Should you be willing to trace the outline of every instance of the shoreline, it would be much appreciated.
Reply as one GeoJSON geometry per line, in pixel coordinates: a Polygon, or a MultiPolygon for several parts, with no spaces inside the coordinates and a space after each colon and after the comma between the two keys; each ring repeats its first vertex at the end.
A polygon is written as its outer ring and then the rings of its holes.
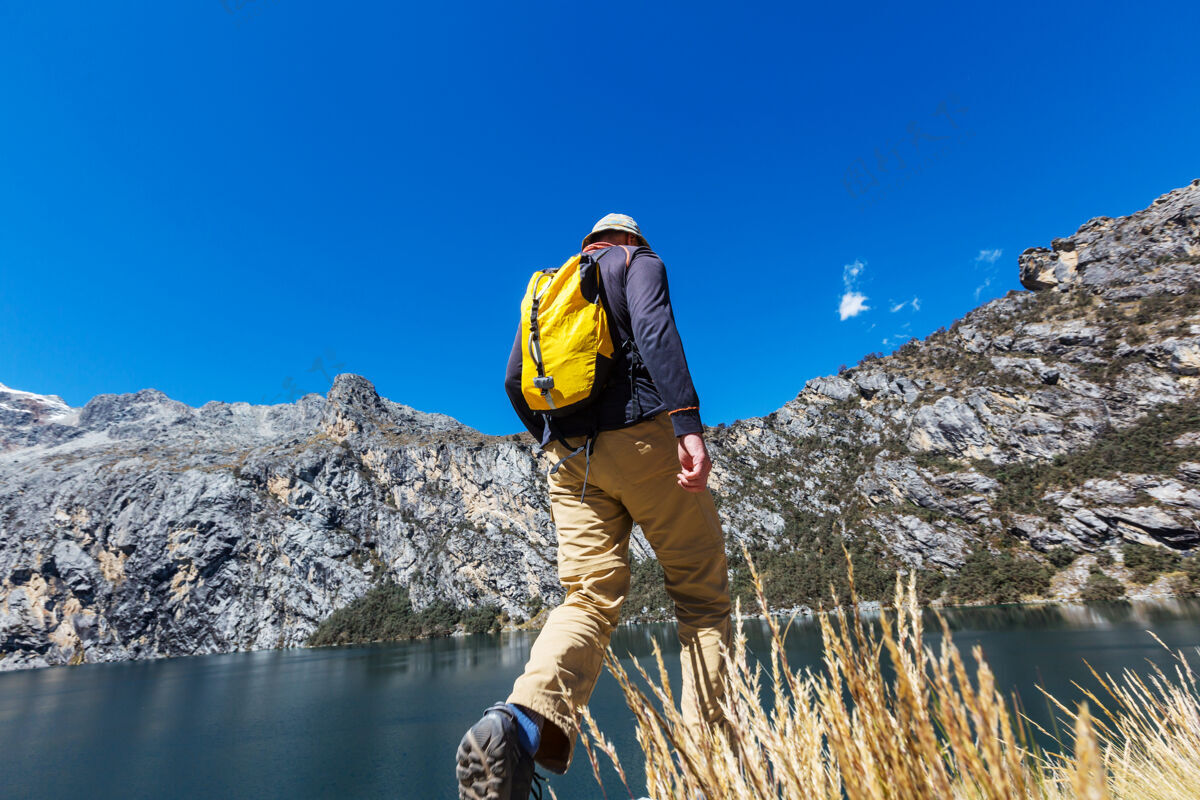
{"type": "MultiPolygon", "coordinates": [[[[458,629],[447,634],[398,639],[385,639],[314,646],[305,644],[291,646],[231,650],[189,654],[155,655],[142,658],[89,661],[73,664],[18,666],[7,670],[4,665],[6,658],[0,657],[0,674],[113,664],[151,662],[208,656],[368,647],[447,639],[465,639],[471,636],[491,637],[497,639],[516,633],[535,633],[542,628],[523,625],[505,625],[495,632],[469,633],[458,629]]],[[[1145,594],[1108,602],[1088,602],[1076,599],[1031,598],[1012,603],[990,604],[986,603],[928,604],[920,607],[922,611],[943,611],[1047,607],[1058,607],[1078,613],[1090,609],[1113,609],[1176,605],[1191,601],[1200,605],[1200,597],[1193,595],[1171,595],[1145,594]]],[[[818,614],[831,614],[835,609],[812,609],[806,606],[771,610],[770,616],[790,623],[796,620],[815,621],[818,614]]],[[[894,608],[882,601],[862,601],[855,607],[858,614],[876,616],[894,608]]],[[[622,620],[617,627],[626,628],[642,625],[676,624],[674,617],[658,619],[622,620]]],[[[767,616],[758,611],[739,615],[743,621],[765,621],[767,616]]],[[[543,616],[551,609],[546,609],[537,616],[543,616]]]]}

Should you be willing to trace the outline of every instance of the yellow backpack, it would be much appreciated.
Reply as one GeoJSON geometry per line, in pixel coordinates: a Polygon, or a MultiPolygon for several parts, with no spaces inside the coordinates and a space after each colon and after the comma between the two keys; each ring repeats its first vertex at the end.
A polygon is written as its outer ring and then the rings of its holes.
{"type": "MultiPolygon", "coordinates": [[[[605,385],[614,355],[614,348],[607,315],[600,297],[600,269],[598,260],[590,254],[583,253],[572,256],[560,267],[538,271],[530,278],[521,307],[521,337],[523,344],[521,383],[523,397],[531,409],[549,416],[561,416],[577,411],[596,398],[605,385]]],[[[625,246],[627,268],[632,250],[625,246]]]]}

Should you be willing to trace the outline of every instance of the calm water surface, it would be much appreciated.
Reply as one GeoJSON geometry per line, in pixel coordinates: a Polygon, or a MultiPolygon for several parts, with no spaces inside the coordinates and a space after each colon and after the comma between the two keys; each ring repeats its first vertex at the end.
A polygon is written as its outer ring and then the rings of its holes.
{"type": "MultiPolygon", "coordinates": [[[[0,673],[0,796],[18,798],[316,798],[337,797],[454,798],[453,752],[461,735],[487,705],[505,695],[522,666],[534,634],[513,633],[356,648],[275,651],[0,673]]],[[[1078,697],[1072,679],[1091,686],[1084,659],[1101,671],[1144,670],[1147,658],[1166,665],[1169,656],[1145,631],[1150,628],[1170,647],[1189,651],[1200,644],[1200,600],[1110,606],[1009,606],[945,611],[961,649],[980,643],[1003,691],[1018,690],[1030,715],[1044,722],[1050,716],[1035,686],[1039,682],[1062,699],[1078,697]]],[[[621,751],[628,774],[640,780],[640,763],[628,713],[613,679],[604,674],[591,703],[593,714],[621,751]]],[[[672,625],[623,626],[613,638],[615,651],[645,658],[656,640],[667,652],[678,653],[672,625]]],[[[568,776],[554,777],[551,784],[562,800],[601,797],[582,751],[568,776]]],[[[820,636],[811,620],[800,620],[787,640],[793,666],[818,665],[820,636]]],[[[748,622],[751,648],[765,654],[763,622],[748,622]]],[[[610,798],[627,797],[614,780],[606,779],[610,798]]]]}

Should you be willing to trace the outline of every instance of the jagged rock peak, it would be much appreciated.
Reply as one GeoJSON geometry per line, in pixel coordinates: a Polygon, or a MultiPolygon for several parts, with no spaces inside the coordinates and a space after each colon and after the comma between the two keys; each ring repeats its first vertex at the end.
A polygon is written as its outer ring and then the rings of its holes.
{"type": "Polygon", "coordinates": [[[422,412],[381,397],[372,382],[359,375],[344,373],[336,376],[327,397],[327,401],[322,417],[321,428],[324,433],[339,440],[358,433],[382,429],[395,433],[409,434],[468,429],[447,415],[422,412]]]}
{"type": "Polygon", "coordinates": [[[1096,217],[1083,224],[1074,235],[1053,240],[1050,248],[1036,247],[1025,250],[1019,257],[1020,281],[1026,288],[1037,291],[1055,288],[1063,290],[1078,286],[1088,287],[1111,299],[1122,300],[1157,294],[1179,294],[1186,290],[1189,275],[1200,260],[1200,178],[1157,198],[1148,208],[1120,218],[1096,217]]]}
{"type": "Polygon", "coordinates": [[[329,407],[338,406],[367,413],[386,413],[384,402],[372,382],[362,376],[349,373],[343,373],[336,376],[327,396],[329,407]]]}
{"type": "Polygon", "coordinates": [[[155,423],[168,424],[193,416],[195,411],[185,404],[171,399],[161,391],[154,389],[144,389],[134,393],[120,394],[101,394],[94,397],[80,411],[79,424],[81,428],[98,431],[107,431],[111,436],[126,431],[135,436],[147,432],[142,429],[155,423]]]}

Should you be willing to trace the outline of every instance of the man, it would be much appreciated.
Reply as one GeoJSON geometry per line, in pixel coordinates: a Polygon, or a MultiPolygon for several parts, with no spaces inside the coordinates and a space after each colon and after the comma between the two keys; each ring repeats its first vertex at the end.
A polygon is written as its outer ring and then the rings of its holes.
{"type": "Polygon", "coordinates": [[[549,477],[551,512],[557,529],[559,577],[567,592],[564,602],[551,612],[506,703],[494,705],[464,736],[457,754],[460,799],[468,800],[527,800],[535,761],[554,773],[566,772],[578,733],[577,710],[588,702],[630,584],[629,541],[632,523],[638,522],[664,569],[666,588],[675,605],[683,664],[682,713],[689,726],[700,727],[719,721],[722,680],[721,647],[730,641],[730,604],[723,534],[707,483],[711,465],[704,443],[698,403],[671,307],[664,264],[648,246],[633,218],[613,213],[601,219],[583,241],[583,250],[598,258],[602,300],[609,315],[616,352],[608,383],[592,405],[549,423],[523,400],[520,384],[523,345],[519,330],[507,367],[506,390],[522,422],[560,465],[549,477]],[[584,453],[567,458],[585,444],[584,453]]]}

